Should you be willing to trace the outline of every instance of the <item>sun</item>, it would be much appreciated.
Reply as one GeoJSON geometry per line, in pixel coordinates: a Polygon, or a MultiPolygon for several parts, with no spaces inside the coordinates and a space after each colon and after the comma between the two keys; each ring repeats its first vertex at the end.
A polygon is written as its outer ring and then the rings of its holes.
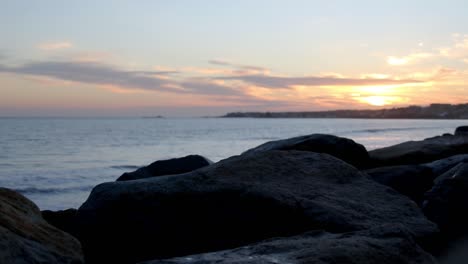
{"type": "Polygon", "coordinates": [[[375,106],[384,106],[392,103],[390,101],[387,97],[383,96],[367,96],[369,97],[365,97],[361,98],[362,101],[368,104],[375,106]]]}

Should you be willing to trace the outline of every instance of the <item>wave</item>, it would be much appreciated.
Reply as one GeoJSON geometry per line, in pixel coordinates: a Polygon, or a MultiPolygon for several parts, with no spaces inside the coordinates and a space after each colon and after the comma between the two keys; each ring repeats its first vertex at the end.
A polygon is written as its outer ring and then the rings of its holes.
{"type": "Polygon", "coordinates": [[[418,130],[435,129],[439,129],[442,127],[406,127],[404,128],[385,128],[375,129],[371,129],[355,130],[347,132],[349,133],[378,133],[382,132],[401,131],[407,131],[418,130]]]}
{"type": "Polygon", "coordinates": [[[19,188],[13,189],[16,191],[23,194],[55,194],[71,192],[82,191],[90,191],[96,185],[90,185],[86,186],[69,187],[59,188],[43,188],[33,187],[19,188]]]}

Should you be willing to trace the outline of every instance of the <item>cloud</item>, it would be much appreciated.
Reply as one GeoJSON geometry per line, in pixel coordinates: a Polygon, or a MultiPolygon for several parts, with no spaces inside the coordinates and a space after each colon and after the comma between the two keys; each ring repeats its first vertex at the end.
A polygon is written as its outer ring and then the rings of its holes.
{"type": "Polygon", "coordinates": [[[364,78],[360,79],[354,78],[321,77],[312,76],[302,77],[283,77],[264,75],[244,75],[242,76],[231,76],[217,77],[218,79],[229,80],[238,80],[258,86],[270,88],[282,88],[286,89],[295,86],[358,86],[381,85],[404,84],[421,82],[416,80],[406,80],[388,79],[380,78],[376,79],[370,78],[364,78]]]}
{"type": "Polygon", "coordinates": [[[223,95],[241,95],[242,93],[227,86],[219,84],[215,80],[203,79],[203,80],[194,78],[182,80],[167,78],[167,76],[178,73],[177,71],[129,71],[121,70],[111,66],[99,63],[70,61],[66,62],[60,61],[47,61],[43,62],[35,62],[16,67],[7,67],[0,64],[0,72],[7,72],[16,74],[40,76],[68,81],[112,87],[116,87],[124,89],[136,89],[184,94],[223,95]]]}
{"type": "Polygon", "coordinates": [[[33,75],[50,77],[62,80],[91,84],[108,85],[113,85],[121,87],[126,87],[137,88],[147,90],[167,90],[161,87],[166,82],[157,78],[149,77],[146,76],[137,72],[119,70],[107,65],[95,63],[71,62],[62,62],[46,61],[26,64],[22,66],[11,68],[3,68],[3,71],[19,74],[33,75]]]}
{"type": "Polygon", "coordinates": [[[232,66],[234,65],[229,62],[222,60],[215,59],[207,61],[211,64],[223,66],[232,66]]]}
{"type": "MultiPolygon", "coordinates": [[[[394,66],[399,66],[418,63],[424,60],[432,58],[439,59],[447,59],[458,60],[468,64],[468,35],[464,35],[455,33],[457,34],[452,34],[452,45],[438,48],[439,49],[434,49],[428,52],[419,52],[411,53],[407,55],[403,56],[387,56],[386,60],[387,64],[394,66]]],[[[417,45],[421,48],[424,47],[424,43],[421,42],[417,45]]]]}
{"type": "Polygon", "coordinates": [[[66,41],[63,41],[59,42],[51,42],[43,43],[39,45],[38,46],[39,49],[48,51],[53,50],[65,49],[70,48],[74,45],[70,42],[66,41]]]}
{"type": "Polygon", "coordinates": [[[468,35],[454,34],[453,37],[454,41],[454,45],[450,47],[444,47],[439,49],[439,55],[446,58],[457,59],[462,61],[466,63],[468,63],[468,35]]]}
{"type": "Polygon", "coordinates": [[[249,65],[247,65],[237,64],[222,60],[213,59],[208,61],[210,64],[235,68],[243,72],[244,71],[264,72],[268,72],[271,71],[267,68],[249,65]]]}
{"type": "Polygon", "coordinates": [[[407,64],[409,61],[409,59],[405,57],[398,57],[391,56],[387,57],[387,63],[390,65],[398,66],[407,64]]]}
{"type": "Polygon", "coordinates": [[[194,79],[186,81],[185,81],[179,84],[190,92],[198,94],[213,95],[243,95],[245,94],[241,92],[233,89],[224,85],[221,85],[217,83],[210,80],[199,80],[194,79]]]}
{"type": "Polygon", "coordinates": [[[407,64],[416,62],[427,58],[434,57],[435,55],[431,53],[427,53],[420,52],[416,53],[410,54],[409,55],[401,57],[392,56],[388,56],[387,58],[387,62],[389,65],[396,66],[406,65],[407,64]]]}

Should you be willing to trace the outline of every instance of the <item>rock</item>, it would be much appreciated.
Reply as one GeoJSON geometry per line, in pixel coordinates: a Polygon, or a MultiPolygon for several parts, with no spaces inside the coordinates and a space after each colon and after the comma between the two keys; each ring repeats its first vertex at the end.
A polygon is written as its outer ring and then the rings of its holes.
{"type": "Polygon", "coordinates": [[[333,135],[319,134],[310,134],[312,135],[301,136],[287,139],[268,142],[249,150],[243,153],[243,155],[255,154],[261,152],[273,150],[295,150],[306,151],[329,154],[346,162],[358,168],[367,168],[369,161],[369,156],[367,151],[363,145],[357,143],[350,139],[339,137],[333,135]]]}
{"type": "Polygon", "coordinates": [[[432,235],[438,231],[436,225],[426,219],[415,203],[391,189],[374,181],[348,164],[329,155],[300,151],[266,151],[251,155],[243,155],[230,158],[190,173],[131,181],[105,183],[95,187],[87,201],[79,208],[77,216],[80,224],[80,236],[87,259],[90,263],[109,262],[133,263],[139,261],[185,255],[237,247],[272,237],[294,235],[309,230],[323,229],[329,232],[345,232],[373,228],[389,223],[399,223],[409,229],[419,241],[430,241],[432,235]]]}
{"type": "Polygon", "coordinates": [[[181,158],[177,158],[166,160],[160,160],[153,163],[147,166],[140,168],[133,172],[125,173],[116,180],[119,181],[123,181],[139,179],[152,177],[166,175],[180,174],[189,172],[209,165],[213,163],[213,162],[206,158],[202,156],[198,155],[190,155],[181,158]]]}
{"type": "Polygon", "coordinates": [[[456,155],[443,159],[424,164],[424,166],[429,167],[432,171],[435,176],[439,176],[446,172],[460,163],[467,162],[468,162],[468,154],[459,154],[461,155],[456,155]]]}
{"type": "Polygon", "coordinates": [[[40,213],[42,213],[42,217],[51,225],[61,230],[73,235],[76,235],[76,217],[77,209],[69,208],[71,209],[56,211],[45,210],[40,213]]]}
{"type": "Polygon", "coordinates": [[[59,263],[84,263],[83,253],[79,242],[72,236],[50,225],[43,219],[37,206],[32,202],[20,194],[11,190],[4,188],[0,188],[0,263],[59,263]]]}
{"type": "Polygon", "coordinates": [[[436,178],[434,187],[426,193],[423,205],[423,210],[427,217],[438,224],[443,234],[450,239],[456,239],[468,235],[468,228],[467,224],[468,220],[468,163],[461,163],[450,170],[437,178],[436,178]]]}
{"type": "Polygon", "coordinates": [[[458,136],[446,135],[426,139],[421,141],[409,141],[397,145],[369,151],[369,154],[374,167],[400,165],[427,163],[459,154],[468,154],[468,137],[458,136]]]}
{"type": "Polygon", "coordinates": [[[459,126],[461,127],[457,127],[455,131],[455,135],[460,136],[468,136],[468,126],[459,126]]]}
{"type": "Polygon", "coordinates": [[[398,166],[382,167],[364,171],[378,182],[387,186],[391,187],[400,193],[407,196],[419,204],[421,204],[423,200],[425,192],[431,189],[435,177],[430,167],[419,165],[402,165],[398,166]]]}
{"type": "Polygon", "coordinates": [[[243,247],[217,252],[213,252],[170,259],[149,261],[139,264],[163,264],[196,263],[208,264],[213,263],[245,264],[268,263],[272,264],[281,263],[312,263],[317,264],[340,263],[354,264],[369,263],[388,264],[401,263],[424,264],[437,263],[433,257],[420,248],[405,229],[396,225],[379,227],[368,230],[342,234],[333,234],[321,231],[311,232],[292,237],[282,238],[277,238],[243,247]]]}

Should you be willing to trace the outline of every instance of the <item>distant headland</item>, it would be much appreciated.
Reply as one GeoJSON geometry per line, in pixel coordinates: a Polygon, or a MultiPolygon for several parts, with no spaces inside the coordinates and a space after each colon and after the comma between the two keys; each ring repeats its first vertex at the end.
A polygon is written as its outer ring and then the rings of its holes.
{"type": "Polygon", "coordinates": [[[406,107],[371,110],[344,110],[322,111],[287,112],[234,112],[228,113],[221,117],[232,118],[238,118],[242,117],[255,118],[355,118],[378,119],[468,119],[468,103],[466,104],[458,104],[454,105],[450,104],[431,104],[428,106],[410,106],[406,107]]]}

